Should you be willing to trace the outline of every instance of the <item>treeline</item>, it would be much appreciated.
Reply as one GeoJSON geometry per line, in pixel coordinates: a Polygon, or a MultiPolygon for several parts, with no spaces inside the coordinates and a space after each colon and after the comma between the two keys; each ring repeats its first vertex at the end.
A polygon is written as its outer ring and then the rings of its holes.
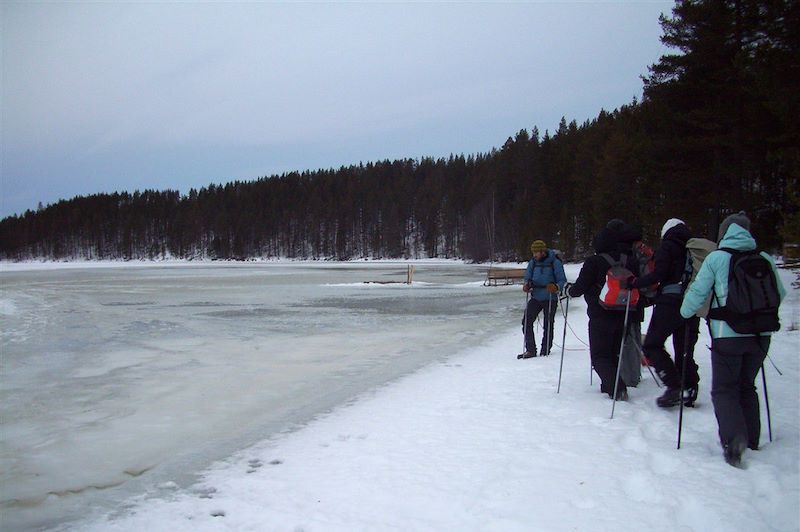
{"type": "Polygon", "coordinates": [[[333,169],[293,173],[189,191],[151,191],[79,197],[0,221],[0,257],[11,260],[88,258],[109,259],[290,257],[295,258],[379,258],[460,257],[478,261],[527,259],[529,242],[540,237],[572,258],[589,252],[593,234],[612,217],[641,223],[649,240],[656,244],[661,224],[670,216],[685,219],[698,235],[713,235],[722,215],[745,208],[754,220],[754,231],[763,247],[775,249],[785,240],[800,241],[798,203],[800,156],[800,3],[785,1],[677,1],[671,17],[662,17],[663,43],[677,51],[663,56],[644,79],[644,98],[580,124],[563,119],[555,133],[522,130],[490,153],[435,159],[384,161],[333,169]]]}

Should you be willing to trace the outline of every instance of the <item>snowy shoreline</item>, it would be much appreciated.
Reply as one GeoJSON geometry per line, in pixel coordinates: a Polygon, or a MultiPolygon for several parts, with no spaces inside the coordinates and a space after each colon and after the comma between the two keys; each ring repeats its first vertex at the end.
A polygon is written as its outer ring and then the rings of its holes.
{"type": "Polygon", "coordinates": [[[418,264],[414,285],[363,283],[406,280],[406,264],[298,264],[232,265],[214,262],[201,265],[63,269],[1,273],[3,287],[0,296],[0,344],[3,354],[3,378],[0,384],[0,507],[4,525],[18,531],[77,521],[92,511],[110,511],[131,496],[168,481],[187,488],[212,463],[289,427],[293,428],[359,394],[440,359],[504,328],[520,302],[518,287],[483,289],[481,268],[459,263],[418,264]],[[94,489],[118,484],[118,488],[94,489]]]}
{"type": "MultiPolygon", "coordinates": [[[[114,505],[81,498],[80,494],[50,495],[47,502],[74,508],[79,515],[45,525],[54,530],[416,530],[617,530],[635,516],[636,527],[653,530],[798,530],[800,522],[795,506],[800,497],[800,360],[800,332],[796,328],[800,291],[790,288],[797,272],[780,272],[789,292],[780,312],[784,330],[774,336],[770,354],[783,376],[767,364],[774,441],[770,443],[762,394],[762,450],[745,453],[745,470],[730,469],[721,458],[711,400],[707,331],[703,331],[697,348],[701,379],[699,407],[685,411],[682,450],[675,451],[677,412],[658,409],[653,402],[660,391],[646,370],[627,403],[617,403],[614,420],[609,419],[611,403],[600,391],[596,376],[590,386],[584,300],[570,300],[561,393],[555,394],[564,318],[557,316],[554,357],[518,361],[520,287],[480,288],[463,275],[469,270],[447,261],[446,273],[409,291],[327,284],[331,271],[292,263],[311,277],[310,297],[345,312],[346,321],[316,323],[314,333],[295,338],[285,348],[289,361],[309,349],[311,368],[320,368],[356,347],[372,354],[371,341],[384,348],[377,359],[387,359],[389,345],[403,365],[414,352],[430,362],[344,395],[290,428],[278,429],[231,448],[184,478],[174,468],[141,475],[114,505]],[[394,327],[394,338],[373,339],[355,326],[354,316],[371,325],[390,308],[401,313],[388,318],[435,326],[422,336],[409,337],[409,327],[394,327]],[[492,311],[494,326],[462,331],[468,314],[450,315],[443,330],[435,324],[462,305],[472,308],[482,300],[481,321],[492,311]],[[345,328],[335,338],[350,345],[333,358],[322,340],[331,328],[345,328]],[[453,344],[439,343],[459,331],[453,344]]],[[[48,371],[80,380],[79,396],[103,385],[143,382],[142,366],[130,366],[133,357],[148,361],[152,350],[159,364],[158,397],[127,395],[153,386],[136,386],[118,397],[125,412],[98,408],[90,394],[66,415],[83,424],[85,414],[123,423],[140,439],[142,427],[160,420],[127,416],[128,407],[165,414],[195,415],[213,438],[228,431],[223,425],[230,418],[265,427],[250,415],[226,413],[225,406],[249,399],[256,412],[267,408],[256,390],[268,387],[258,365],[262,341],[234,324],[249,320],[257,327],[275,318],[263,296],[278,289],[288,279],[242,271],[221,266],[216,278],[192,269],[183,276],[157,274],[153,285],[126,285],[119,280],[142,277],[141,268],[125,278],[120,271],[74,274],[55,273],[58,282],[35,284],[33,293],[0,304],[0,318],[24,323],[42,316],[36,304],[61,302],[69,312],[47,311],[52,318],[69,316],[97,310],[97,317],[59,325],[68,338],[75,324],[93,325],[101,315],[126,349],[117,353],[101,334],[101,358],[90,357],[78,372],[69,358],[62,369],[49,367],[60,359],[43,359],[48,371]],[[201,352],[234,354],[250,369],[221,376],[215,357],[201,358],[201,352]],[[230,339],[171,342],[171,331],[194,327],[230,339]],[[224,281],[225,290],[214,295],[188,290],[194,278],[203,291],[224,281]],[[177,383],[196,383],[205,376],[196,398],[177,383]],[[217,414],[193,412],[199,404],[222,408],[217,414]],[[141,334],[147,335],[147,346],[129,345],[141,334]],[[230,276],[229,272],[243,284],[231,294],[230,276]],[[165,396],[179,402],[165,405],[165,396]],[[171,317],[179,308],[182,318],[171,317]]],[[[142,450],[142,443],[125,450],[107,443],[114,433],[89,438],[92,462],[72,464],[60,452],[40,455],[69,482],[97,473],[98,456],[110,450],[121,456],[142,450]]],[[[395,261],[384,271],[350,263],[325,264],[360,279],[365,271],[392,277],[403,270],[395,261]]],[[[180,437],[182,429],[172,421],[167,426],[179,453],[194,453],[204,438],[180,437]]],[[[354,359],[352,365],[333,372],[338,383],[352,382],[365,376],[364,361],[354,359]]],[[[24,337],[41,338],[44,330],[61,338],[50,322],[45,329],[20,329],[6,341],[11,348],[24,337]]],[[[20,442],[43,453],[55,439],[31,434],[20,442]]],[[[19,273],[6,278],[20,284],[43,275],[19,273]]],[[[567,277],[574,280],[580,265],[567,265],[567,277]]],[[[286,288],[288,299],[297,302],[297,286],[286,288]]],[[[67,440],[81,443],[71,428],[67,440]]],[[[77,338],[97,335],[79,331],[77,338]]]]}
{"type": "MultiPolygon", "coordinates": [[[[578,300],[570,311],[570,325],[578,332],[567,337],[561,393],[555,394],[560,356],[519,361],[513,357],[520,345],[516,327],[487,344],[468,349],[371,392],[316,419],[300,431],[279,435],[242,451],[210,468],[197,485],[182,491],[167,483],[138,498],[114,515],[80,525],[79,530],[349,530],[616,530],[635,522],[635,528],[654,531],[761,530],[796,531],[800,526],[797,503],[800,498],[800,452],[798,330],[787,330],[788,320],[799,304],[797,289],[792,289],[782,309],[784,329],[773,337],[771,355],[784,373],[780,376],[767,365],[774,440],[770,442],[761,392],[763,426],[760,451],[745,453],[745,470],[731,468],[722,459],[710,397],[710,369],[707,332],[703,332],[697,348],[701,377],[701,393],[697,408],[685,410],[681,450],[675,450],[677,410],[658,409],[653,402],[659,390],[645,371],[641,385],[630,390],[630,402],[618,403],[613,421],[609,417],[611,402],[588,382],[588,355],[580,335],[585,332],[586,318],[578,300]]],[[[794,275],[785,271],[784,282],[789,286],[794,275]]]]}

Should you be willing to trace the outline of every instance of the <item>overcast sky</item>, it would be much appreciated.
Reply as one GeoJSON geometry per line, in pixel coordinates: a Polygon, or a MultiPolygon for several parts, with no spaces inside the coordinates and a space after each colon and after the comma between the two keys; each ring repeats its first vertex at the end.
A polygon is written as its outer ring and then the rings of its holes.
{"type": "Polygon", "coordinates": [[[0,14],[2,39],[2,168],[0,217],[78,195],[149,188],[181,190],[305,169],[327,168],[385,159],[488,152],[522,129],[555,130],[561,117],[580,122],[641,97],[641,74],[667,50],[660,43],[659,13],[669,13],[673,2],[434,3],[403,3],[40,3],[3,1],[0,14]]]}

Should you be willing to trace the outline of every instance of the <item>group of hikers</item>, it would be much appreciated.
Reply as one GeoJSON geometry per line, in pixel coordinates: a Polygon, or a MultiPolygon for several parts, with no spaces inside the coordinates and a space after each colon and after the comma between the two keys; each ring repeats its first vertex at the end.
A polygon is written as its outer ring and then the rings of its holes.
{"type": "Polygon", "coordinates": [[[757,250],[745,212],[730,215],[720,224],[716,242],[694,237],[686,223],[674,217],[664,222],[660,244],[654,252],[642,242],[642,228],[614,218],[593,239],[594,254],[586,259],[575,282],[567,282],[562,260],[542,239],[531,244],[532,256],[524,276],[523,290],[527,293],[523,325],[525,351],[517,357],[524,359],[549,355],[553,345],[554,319],[561,298],[584,297],[587,307],[591,365],[600,379],[600,390],[614,400],[628,400],[628,387],[639,384],[642,364],[652,367],[666,390],[655,400],[658,407],[693,406],[698,399],[700,376],[693,356],[702,316],[706,318],[711,338],[711,395],[724,457],[729,464],[739,467],[744,449],[758,450],[761,432],[759,402],[754,382],[768,353],[771,332],[780,329],[776,311],[786,293],[772,257],[757,250]],[[538,351],[532,327],[539,314],[543,315],[542,339],[538,351]],[[646,335],[640,334],[646,306],[653,307],[646,335]],[[664,346],[671,335],[674,360],[664,346]]]}

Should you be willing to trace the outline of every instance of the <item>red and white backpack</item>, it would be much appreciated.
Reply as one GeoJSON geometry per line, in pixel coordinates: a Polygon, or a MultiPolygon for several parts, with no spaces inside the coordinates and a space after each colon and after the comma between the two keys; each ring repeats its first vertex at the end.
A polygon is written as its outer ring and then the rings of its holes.
{"type": "Polygon", "coordinates": [[[631,277],[635,277],[631,271],[624,267],[627,261],[627,256],[622,254],[619,261],[615,261],[609,254],[604,253],[600,255],[609,262],[610,266],[606,273],[605,278],[600,291],[599,300],[601,306],[608,310],[616,310],[625,311],[626,309],[635,308],[639,300],[639,292],[636,288],[629,289],[623,287],[624,282],[631,277]]]}

